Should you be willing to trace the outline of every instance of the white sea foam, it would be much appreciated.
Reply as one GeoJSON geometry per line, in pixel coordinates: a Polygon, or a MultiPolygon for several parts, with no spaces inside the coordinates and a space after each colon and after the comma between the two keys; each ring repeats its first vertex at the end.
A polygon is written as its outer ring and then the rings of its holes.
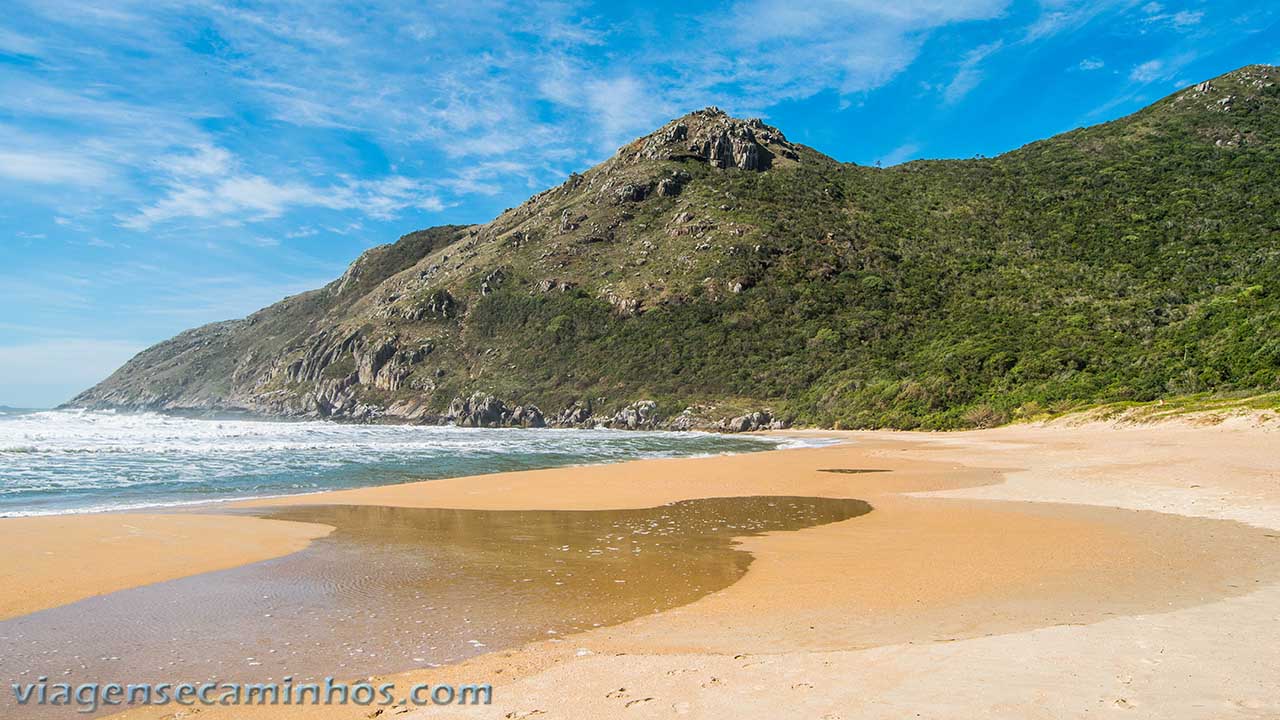
{"type": "Polygon", "coordinates": [[[608,462],[639,458],[695,456],[827,444],[823,438],[721,436],[704,433],[630,432],[603,430],[468,429],[436,426],[351,425],[320,421],[274,421],[239,419],[197,419],[149,413],[134,414],[93,411],[44,411],[0,415],[0,515],[31,515],[144,508],[297,493],[508,470],[608,462]]]}

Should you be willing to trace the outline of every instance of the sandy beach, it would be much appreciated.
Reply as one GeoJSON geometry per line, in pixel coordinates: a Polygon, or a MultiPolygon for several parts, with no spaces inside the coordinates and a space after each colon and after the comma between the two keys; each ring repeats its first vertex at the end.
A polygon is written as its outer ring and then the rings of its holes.
{"type": "Polygon", "coordinates": [[[228,516],[144,514],[90,514],[0,519],[0,547],[5,548],[0,567],[0,620],[127,588],[227,568],[289,554],[306,546],[308,542],[329,532],[325,526],[228,516]]]}
{"type": "MultiPolygon", "coordinates": [[[[1280,713],[1280,647],[1273,641],[1280,608],[1280,464],[1275,419],[1253,414],[1214,424],[1183,420],[1151,425],[1060,422],[960,433],[830,432],[845,441],[831,447],[488,475],[273,500],[272,504],[354,504],[410,507],[589,510],[649,507],[686,499],[756,495],[789,495],[863,499],[875,508],[867,515],[827,525],[748,538],[741,543],[755,558],[742,580],[687,605],[596,630],[477,657],[462,664],[395,675],[396,682],[490,682],[495,686],[493,706],[384,710],[407,717],[547,718],[678,717],[800,718],[1001,717],[1270,717],[1280,713]]],[[[11,616],[109,591],[284,554],[329,531],[323,526],[184,513],[0,520],[0,537],[29,549],[0,559],[0,594],[0,609],[11,616]]],[[[370,708],[201,708],[199,717],[371,717],[370,708]]],[[[179,717],[174,710],[141,708],[128,717],[179,717]]]]}

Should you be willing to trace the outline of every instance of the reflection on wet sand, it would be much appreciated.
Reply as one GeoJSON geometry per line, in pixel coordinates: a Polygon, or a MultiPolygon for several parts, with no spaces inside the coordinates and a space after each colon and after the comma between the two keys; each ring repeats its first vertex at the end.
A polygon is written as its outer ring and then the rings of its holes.
{"type": "Polygon", "coordinates": [[[857,500],[792,497],[741,497],[692,500],[654,508],[606,511],[494,511],[348,506],[300,506],[250,511],[268,518],[331,525],[337,530],[300,553],[256,564],[114,593],[0,623],[0,676],[21,683],[46,675],[53,682],[269,681],[282,678],[355,677],[459,660],[489,650],[619,622],[688,603],[734,582],[749,566],[751,555],[733,548],[732,538],[842,521],[868,512],[871,506],[857,500]]]}

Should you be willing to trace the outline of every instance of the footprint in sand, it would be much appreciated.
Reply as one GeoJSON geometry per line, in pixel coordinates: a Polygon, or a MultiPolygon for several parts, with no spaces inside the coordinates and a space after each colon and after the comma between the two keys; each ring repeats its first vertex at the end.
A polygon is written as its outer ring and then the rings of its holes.
{"type": "Polygon", "coordinates": [[[637,704],[649,702],[654,700],[656,698],[650,697],[645,697],[632,700],[628,702],[624,705],[625,708],[629,708],[637,704]]]}

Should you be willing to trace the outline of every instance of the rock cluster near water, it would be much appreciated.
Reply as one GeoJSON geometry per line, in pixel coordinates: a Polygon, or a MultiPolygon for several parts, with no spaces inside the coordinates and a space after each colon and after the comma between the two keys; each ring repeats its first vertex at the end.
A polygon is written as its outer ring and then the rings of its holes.
{"type": "Polygon", "coordinates": [[[690,407],[675,417],[663,417],[655,400],[635,401],[614,412],[596,415],[591,401],[575,403],[550,416],[546,416],[538,407],[531,405],[510,405],[492,394],[476,392],[468,397],[454,397],[446,414],[437,420],[462,427],[591,428],[599,427],[628,430],[670,430],[679,431],[702,430],[732,433],[787,428],[787,422],[775,418],[767,411],[759,411],[736,417],[712,420],[690,407]]]}

